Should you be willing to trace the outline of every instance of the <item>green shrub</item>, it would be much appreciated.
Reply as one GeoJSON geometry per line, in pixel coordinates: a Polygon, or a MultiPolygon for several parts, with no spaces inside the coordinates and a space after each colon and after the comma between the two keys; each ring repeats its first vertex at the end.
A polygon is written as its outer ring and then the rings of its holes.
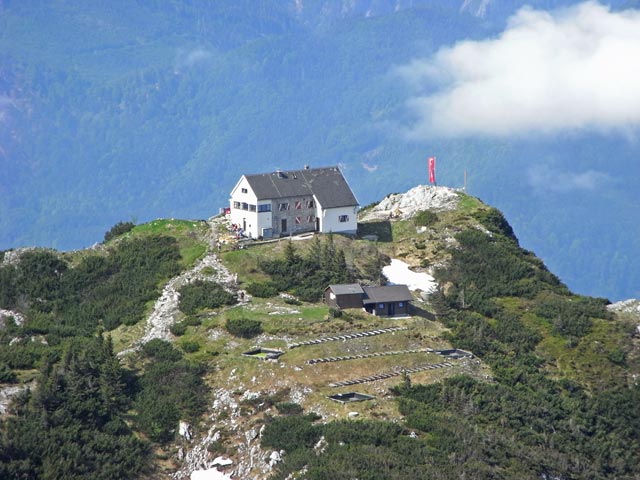
{"type": "Polygon", "coordinates": [[[280,414],[285,415],[300,415],[303,411],[303,407],[297,403],[291,402],[279,402],[281,403],[276,403],[275,407],[280,414]]]}
{"type": "Polygon", "coordinates": [[[130,231],[135,227],[135,224],[131,222],[123,222],[121,221],[114,225],[110,230],[105,233],[104,238],[104,242],[108,242],[110,240],[114,238],[130,231]]]}
{"type": "Polygon", "coordinates": [[[186,285],[180,288],[180,303],[179,307],[181,311],[188,315],[192,315],[203,309],[212,309],[217,308],[223,305],[233,305],[236,301],[236,297],[232,294],[228,292],[218,283],[198,280],[191,284],[186,285]]]}
{"type": "Polygon", "coordinates": [[[264,298],[268,298],[276,296],[278,294],[278,290],[276,286],[273,282],[253,282],[248,285],[246,289],[248,293],[256,297],[264,298]]]}
{"type": "Polygon", "coordinates": [[[181,336],[185,334],[186,333],[187,325],[185,322],[177,322],[179,323],[172,324],[169,328],[170,332],[174,335],[177,336],[181,336]]]}
{"type": "Polygon", "coordinates": [[[438,221],[438,217],[436,213],[428,210],[422,210],[416,214],[413,218],[414,224],[417,226],[430,226],[434,224],[438,221]]]}
{"type": "Polygon", "coordinates": [[[11,369],[32,369],[37,367],[40,360],[48,353],[58,353],[59,349],[45,345],[38,341],[35,342],[24,340],[10,345],[0,345],[0,362],[7,365],[11,369]]]}
{"type": "Polygon", "coordinates": [[[504,236],[509,239],[517,243],[518,241],[512,228],[503,215],[498,209],[491,208],[489,209],[481,210],[475,213],[474,216],[478,221],[490,231],[504,236]]]}
{"type": "Polygon", "coordinates": [[[618,348],[616,348],[607,354],[607,358],[613,363],[620,365],[624,365],[626,360],[626,353],[622,350],[618,348]]]}
{"type": "Polygon", "coordinates": [[[180,346],[184,352],[189,353],[193,353],[199,350],[200,346],[197,342],[193,341],[182,341],[180,345],[180,346]]]}
{"type": "Polygon", "coordinates": [[[202,324],[202,320],[199,318],[194,316],[190,316],[181,322],[188,326],[199,326],[202,324]]]}
{"type": "Polygon", "coordinates": [[[203,369],[197,365],[193,365],[184,361],[159,361],[148,366],[140,381],[140,390],[136,398],[135,407],[138,413],[136,420],[138,427],[154,441],[164,443],[173,439],[179,419],[196,419],[202,412],[206,404],[206,397],[207,389],[202,379],[203,369]]]}
{"type": "MultiPolygon", "coordinates": [[[[283,257],[260,261],[259,266],[263,272],[269,275],[271,282],[265,282],[274,286],[279,291],[289,291],[304,301],[317,302],[321,299],[325,288],[331,284],[349,283],[354,279],[347,266],[344,251],[336,247],[330,233],[322,243],[317,235],[311,242],[310,248],[304,257],[298,254],[292,242],[287,243],[283,257]]],[[[276,293],[269,291],[269,295],[276,293]]]]}
{"type": "Polygon", "coordinates": [[[278,450],[283,449],[289,453],[301,448],[311,448],[316,444],[321,435],[321,427],[312,425],[319,417],[315,414],[308,415],[300,415],[279,417],[274,419],[266,425],[262,437],[262,445],[265,447],[270,447],[278,450]]]}
{"type": "Polygon", "coordinates": [[[17,381],[17,377],[15,373],[4,363],[0,363],[0,383],[14,383],[17,381]]]}
{"type": "Polygon", "coordinates": [[[239,318],[237,319],[226,319],[225,327],[228,332],[235,336],[246,338],[252,338],[262,333],[262,326],[260,321],[244,318],[239,318]]]}
{"type": "Polygon", "coordinates": [[[172,344],[162,339],[153,339],[142,346],[142,350],[145,355],[158,361],[177,361],[182,358],[182,354],[174,348],[172,344]]]}

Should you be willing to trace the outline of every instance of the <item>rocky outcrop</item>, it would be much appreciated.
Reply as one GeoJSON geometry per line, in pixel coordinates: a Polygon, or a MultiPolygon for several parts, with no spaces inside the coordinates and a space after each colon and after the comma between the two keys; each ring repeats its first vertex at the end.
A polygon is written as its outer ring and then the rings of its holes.
{"type": "Polygon", "coordinates": [[[7,386],[0,388],[0,417],[6,414],[10,404],[13,397],[35,385],[34,383],[30,384],[26,384],[14,385],[7,386]]]}
{"type": "Polygon", "coordinates": [[[623,313],[636,314],[640,315],[640,300],[636,299],[629,299],[613,303],[607,306],[607,309],[611,311],[623,313]]]}
{"type": "Polygon", "coordinates": [[[9,310],[0,309],[0,328],[4,327],[6,321],[12,318],[16,325],[20,326],[24,324],[25,320],[24,316],[21,313],[9,310]]]}
{"type": "Polygon", "coordinates": [[[372,208],[366,210],[359,215],[359,221],[365,221],[380,220],[392,218],[405,219],[411,218],[417,213],[424,210],[440,211],[455,210],[459,202],[459,195],[457,191],[451,188],[445,187],[418,185],[405,193],[389,195],[372,208]]]}
{"type": "MultiPolygon", "coordinates": [[[[257,392],[247,391],[237,401],[231,392],[223,388],[217,388],[213,395],[214,401],[209,410],[209,420],[207,424],[211,425],[206,433],[192,440],[187,440],[180,451],[182,467],[171,476],[175,480],[183,480],[197,478],[209,478],[204,475],[208,474],[215,478],[241,479],[250,478],[257,480],[268,478],[274,468],[281,460],[284,453],[262,448],[260,443],[263,427],[251,426],[251,417],[242,416],[240,402],[261,395],[257,392]],[[235,451],[231,458],[214,453],[215,448],[210,448],[222,439],[223,433],[232,439],[235,451]]],[[[230,375],[234,375],[233,370],[230,375]]]]}

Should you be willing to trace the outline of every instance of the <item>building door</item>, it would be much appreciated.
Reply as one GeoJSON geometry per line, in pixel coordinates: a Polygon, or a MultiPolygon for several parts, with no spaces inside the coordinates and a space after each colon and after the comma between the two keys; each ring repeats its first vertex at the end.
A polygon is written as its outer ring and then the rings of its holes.
{"type": "Polygon", "coordinates": [[[281,219],[281,232],[283,233],[287,232],[287,219],[281,219]]]}
{"type": "Polygon", "coordinates": [[[315,230],[316,232],[320,231],[320,219],[317,217],[316,216],[315,223],[315,230]]]}
{"type": "Polygon", "coordinates": [[[395,314],[395,309],[396,305],[395,302],[389,302],[388,307],[389,305],[389,316],[394,316],[395,314]]]}
{"type": "Polygon", "coordinates": [[[243,218],[243,233],[246,232],[246,218],[243,218]]]}

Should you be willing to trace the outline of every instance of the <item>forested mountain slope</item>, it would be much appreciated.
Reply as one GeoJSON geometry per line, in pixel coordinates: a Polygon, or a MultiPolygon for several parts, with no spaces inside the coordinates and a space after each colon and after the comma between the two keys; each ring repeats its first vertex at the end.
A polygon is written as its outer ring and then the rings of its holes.
{"type": "Polygon", "coordinates": [[[364,210],[357,238],[330,235],[239,246],[221,217],[209,221],[158,220],[140,225],[118,223],[108,232],[103,243],[91,249],[65,253],[43,249],[0,252],[0,391],[12,392],[13,404],[2,403],[0,430],[0,477],[5,478],[189,478],[192,472],[210,476],[219,464],[228,478],[355,478],[578,478],[637,478],[640,451],[638,310],[630,303],[609,307],[607,300],[573,294],[531,251],[523,250],[502,213],[463,193],[448,191],[448,203],[425,201],[390,220],[381,206],[403,205],[399,195],[364,210]],[[402,260],[418,272],[432,275],[438,286],[434,293],[415,291],[411,317],[386,319],[358,310],[333,310],[318,301],[326,285],[353,281],[376,285],[390,259],[402,260]],[[352,391],[372,395],[372,400],[344,405],[328,400],[327,395],[352,391]],[[157,308],[170,312],[165,339],[149,334],[157,308]],[[259,346],[283,353],[274,361],[240,355],[259,346]],[[168,282],[179,294],[167,293],[168,282]]]}
{"type": "MultiPolygon", "coordinates": [[[[461,40],[495,37],[523,2],[334,1],[186,2],[83,2],[72,0],[49,2],[3,0],[0,4],[0,248],[34,245],[65,249],[86,247],[117,220],[147,221],[156,217],[205,218],[227,203],[228,193],[241,174],[314,165],[340,164],[363,206],[390,191],[404,191],[425,175],[425,157],[437,154],[439,184],[461,187],[464,170],[468,171],[469,191],[507,212],[524,245],[536,251],[575,291],[618,299],[638,296],[640,236],[634,213],[639,208],[635,180],[638,176],[637,143],[622,135],[596,133],[490,139],[480,137],[408,139],[406,132],[413,119],[407,105],[415,92],[397,70],[461,40]]],[[[539,9],[575,3],[539,1],[526,3],[539,9]]],[[[612,3],[615,9],[634,5],[621,1],[612,3]]]]}

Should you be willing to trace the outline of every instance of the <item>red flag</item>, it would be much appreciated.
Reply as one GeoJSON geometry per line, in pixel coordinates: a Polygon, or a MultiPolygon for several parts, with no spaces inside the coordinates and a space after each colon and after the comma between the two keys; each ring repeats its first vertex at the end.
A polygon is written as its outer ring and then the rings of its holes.
{"type": "Polygon", "coordinates": [[[430,183],[431,183],[435,184],[436,182],[435,170],[436,164],[436,158],[434,157],[429,157],[428,160],[429,179],[430,183]]]}

